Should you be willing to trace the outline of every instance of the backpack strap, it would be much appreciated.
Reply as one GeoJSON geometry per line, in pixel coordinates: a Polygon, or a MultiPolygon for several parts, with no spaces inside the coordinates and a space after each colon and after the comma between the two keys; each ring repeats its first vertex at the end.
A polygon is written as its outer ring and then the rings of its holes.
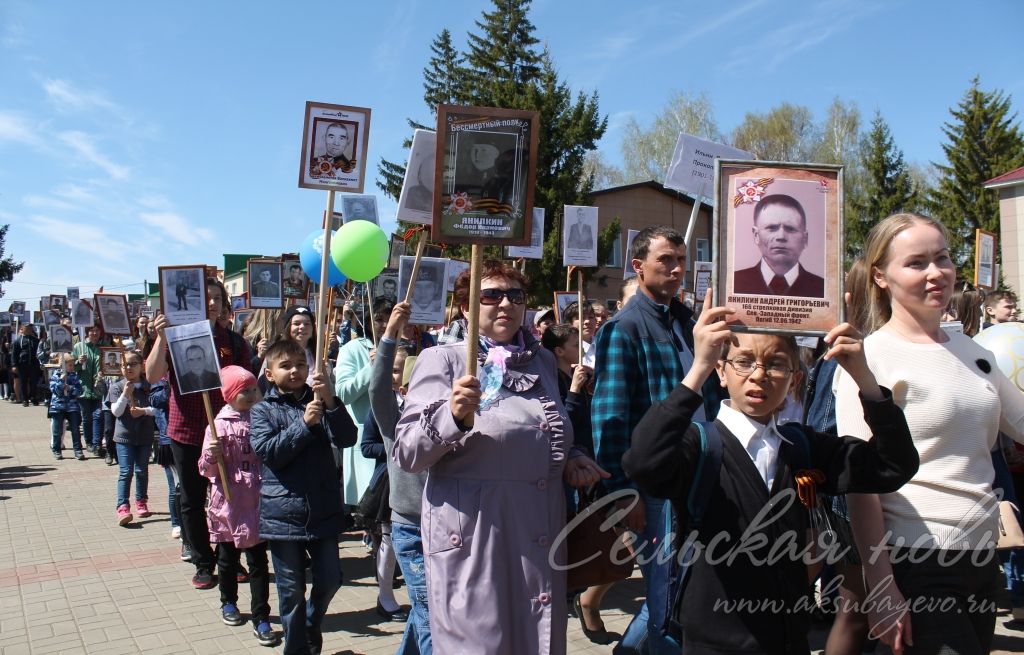
{"type": "Polygon", "coordinates": [[[715,422],[695,422],[691,423],[699,431],[700,451],[698,462],[687,499],[687,521],[681,525],[673,509],[666,513],[666,521],[670,521],[672,533],[683,538],[682,551],[670,560],[669,585],[662,624],[662,633],[668,639],[681,644],[682,628],[677,619],[690,569],[693,563],[697,543],[689,538],[689,532],[700,528],[714,490],[718,487],[723,453],[723,442],[715,422]]]}
{"type": "Polygon", "coordinates": [[[805,433],[800,423],[790,422],[777,425],[779,432],[788,440],[792,443],[795,448],[795,461],[792,462],[792,468],[794,472],[803,469],[809,469],[811,465],[810,447],[805,433]]]}

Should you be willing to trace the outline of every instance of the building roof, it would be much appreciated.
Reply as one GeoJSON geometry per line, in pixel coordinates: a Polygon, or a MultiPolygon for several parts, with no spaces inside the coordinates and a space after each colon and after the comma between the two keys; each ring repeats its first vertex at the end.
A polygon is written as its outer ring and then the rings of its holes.
{"type": "Polygon", "coordinates": [[[1024,167],[1021,167],[986,181],[983,186],[987,189],[992,189],[1011,186],[1024,185],[1024,167]]]}
{"type": "Polygon", "coordinates": [[[225,279],[232,276],[246,272],[247,268],[247,263],[249,259],[258,258],[262,258],[264,255],[256,254],[224,254],[224,275],[225,279]]]}
{"type": "MultiPolygon", "coordinates": [[[[640,188],[648,188],[654,190],[691,205],[695,202],[695,198],[691,195],[668,188],[653,179],[647,181],[607,188],[593,191],[589,194],[591,198],[603,195],[628,191],[640,188]]],[[[702,208],[706,208],[709,213],[714,209],[711,203],[701,202],[702,208]]]]}

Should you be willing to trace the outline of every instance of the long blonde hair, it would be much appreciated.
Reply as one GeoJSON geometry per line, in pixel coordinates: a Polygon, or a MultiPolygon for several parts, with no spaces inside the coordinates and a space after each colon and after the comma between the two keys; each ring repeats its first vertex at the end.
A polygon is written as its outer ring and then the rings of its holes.
{"type": "Polygon", "coordinates": [[[887,265],[890,253],[890,244],[897,235],[916,224],[928,225],[937,229],[948,243],[948,232],[942,223],[931,217],[914,213],[897,213],[887,217],[873,227],[868,234],[865,243],[866,281],[867,313],[864,327],[867,332],[872,332],[880,328],[890,320],[892,315],[891,298],[889,291],[878,286],[874,280],[875,269],[882,270],[887,265]]]}

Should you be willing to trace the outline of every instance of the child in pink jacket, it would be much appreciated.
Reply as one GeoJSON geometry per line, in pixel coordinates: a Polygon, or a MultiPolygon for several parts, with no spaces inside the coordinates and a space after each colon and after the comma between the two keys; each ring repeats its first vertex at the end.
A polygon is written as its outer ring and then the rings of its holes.
{"type": "Polygon", "coordinates": [[[238,366],[227,366],[221,370],[222,394],[227,403],[216,416],[215,423],[218,441],[214,441],[208,426],[206,430],[202,453],[198,462],[199,473],[211,480],[208,509],[208,524],[211,543],[216,547],[222,620],[226,625],[237,626],[245,623],[238,609],[238,587],[237,576],[242,551],[246,552],[250,568],[251,617],[255,636],[262,646],[275,646],[280,638],[270,627],[269,582],[267,544],[259,540],[259,505],[261,478],[261,463],[250,444],[250,408],[262,399],[256,378],[247,370],[238,366]],[[218,456],[223,458],[231,501],[227,501],[218,465],[218,456]]]}

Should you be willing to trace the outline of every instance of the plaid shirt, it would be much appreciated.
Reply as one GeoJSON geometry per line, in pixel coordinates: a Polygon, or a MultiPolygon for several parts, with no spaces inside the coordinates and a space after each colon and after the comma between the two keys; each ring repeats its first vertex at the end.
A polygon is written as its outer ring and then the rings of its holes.
{"type": "MultiPolygon", "coordinates": [[[[202,446],[205,430],[208,424],[202,393],[180,394],[169,349],[165,354],[168,370],[168,382],[170,393],[168,407],[167,434],[173,441],[187,445],[202,446]]],[[[213,330],[214,341],[220,366],[236,365],[250,370],[253,355],[250,347],[240,336],[217,324],[213,330]]],[[[213,415],[216,416],[225,403],[221,394],[217,390],[209,392],[213,415]]]]}
{"type": "MultiPolygon", "coordinates": [[[[630,446],[633,429],[653,404],[662,400],[679,384],[685,375],[672,334],[672,320],[680,322],[687,347],[693,348],[693,316],[691,311],[675,298],[668,307],[656,303],[640,290],[627,305],[598,330],[593,347],[596,354],[594,395],[591,408],[592,425],[596,462],[612,475],[602,483],[610,492],[629,487],[635,488],[624,473],[621,459],[630,446]]],[[[713,391],[717,385],[705,385],[705,409],[718,406],[718,394],[713,391]]]]}

